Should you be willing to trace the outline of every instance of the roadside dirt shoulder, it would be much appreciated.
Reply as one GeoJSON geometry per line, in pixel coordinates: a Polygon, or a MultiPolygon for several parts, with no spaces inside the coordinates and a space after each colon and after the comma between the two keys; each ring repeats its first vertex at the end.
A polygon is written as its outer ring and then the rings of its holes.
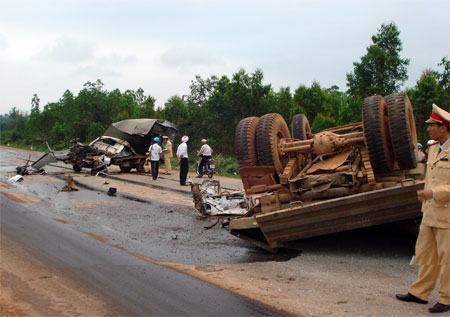
{"type": "Polygon", "coordinates": [[[78,285],[64,274],[43,264],[9,238],[2,234],[1,238],[0,285],[0,315],[6,316],[118,316],[124,313],[115,308],[113,304],[92,291],[78,285]]]}
{"type": "MultiPolygon", "coordinates": [[[[426,305],[408,304],[402,303],[395,299],[394,294],[400,290],[406,290],[408,286],[405,275],[412,279],[415,274],[414,268],[405,265],[403,274],[398,275],[397,268],[382,268],[368,265],[362,261],[353,264],[353,259],[342,259],[336,263],[322,263],[298,257],[286,262],[278,262],[272,261],[266,262],[220,265],[188,265],[163,261],[140,255],[141,260],[165,266],[200,279],[262,303],[293,316],[428,316],[426,305]]],[[[437,298],[435,292],[431,298],[437,298]]]]}

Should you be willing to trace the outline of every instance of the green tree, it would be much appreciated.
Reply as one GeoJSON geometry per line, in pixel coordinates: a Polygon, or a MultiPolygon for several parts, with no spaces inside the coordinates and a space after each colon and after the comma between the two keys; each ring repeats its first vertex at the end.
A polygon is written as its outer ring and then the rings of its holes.
{"type": "Polygon", "coordinates": [[[427,142],[428,136],[424,122],[429,116],[431,112],[431,106],[433,103],[440,104],[440,100],[442,100],[443,90],[439,82],[439,73],[432,70],[425,70],[417,82],[414,88],[407,90],[407,93],[413,105],[414,114],[417,125],[418,139],[423,142],[427,142]]]}
{"type": "Polygon", "coordinates": [[[351,96],[363,98],[375,94],[388,95],[398,90],[407,78],[407,67],[409,64],[409,59],[400,57],[402,49],[402,43],[400,39],[400,33],[397,27],[393,22],[388,24],[382,24],[376,35],[372,36],[372,42],[374,43],[367,48],[367,53],[361,57],[361,61],[353,63],[354,71],[346,74],[347,80],[348,92],[351,96]]]}
{"type": "Polygon", "coordinates": [[[311,130],[314,132],[318,132],[323,130],[337,125],[336,119],[329,116],[328,115],[319,113],[314,120],[313,125],[312,123],[311,130]]]}
{"type": "Polygon", "coordinates": [[[448,111],[450,111],[450,61],[448,57],[444,57],[438,65],[444,67],[443,72],[439,74],[439,82],[442,88],[443,92],[442,101],[440,105],[447,108],[448,111]]]}
{"type": "Polygon", "coordinates": [[[294,99],[295,106],[294,107],[296,113],[304,113],[308,119],[308,121],[312,124],[316,116],[320,113],[324,111],[325,99],[325,94],[318,82],[313,82],[313,84],[309,87],[301,85],[295,90],[294,99]]]}
{"type": "Polygon", "coordinates": [[[36,93],[35,95],[34,93],[31,103],[31,113],[36,112],[40,113],[40,100],[36,93]]]}

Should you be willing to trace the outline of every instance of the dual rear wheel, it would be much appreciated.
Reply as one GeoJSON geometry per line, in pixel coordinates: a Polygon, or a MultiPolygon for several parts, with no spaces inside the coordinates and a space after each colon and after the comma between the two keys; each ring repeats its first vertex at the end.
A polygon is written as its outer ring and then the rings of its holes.
{"type": "MultiPolygon", "coordinates": [[[[240,168],[254,166],[273,166],[278,174],[282,173],[287,162],[288,157],[280,153],[278,146],[282,138],[291,138],[291,133],[285,121],[281,115],[276,113],[271,113],[258,117],[250,117],[242,119],[238,124],[235,133],[235,149],[236,155],[240,168]]],[[[294,116],[292,124],[292,132],[293,136],[299,139],[305,139],[311,137],[311,131],[309,123],[305,115],[302,114],[294,116]]]]}
{"type": "Polygon", "coordinates": [[[369,158],[375,174],[382,174],[387,173],[393,170],[395,161],[402,170],[415,168],[417,165],[417,136],[412,106],[410,101],[405,93],[401,92],[384,97],[377,95],[365,98],[363,106],[363,126],[366,145],[369,153],[369,158]]]}

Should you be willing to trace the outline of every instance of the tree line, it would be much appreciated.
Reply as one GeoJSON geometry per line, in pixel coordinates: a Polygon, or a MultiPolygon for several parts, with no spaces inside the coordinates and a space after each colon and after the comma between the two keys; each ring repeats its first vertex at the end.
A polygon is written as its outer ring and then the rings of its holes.
{"type": "MultiPolygon", "coordinates": [[[[346,74],[348,90],[342,92],[338,86],[322,87],[319,82],[314,82],[309,86],[301,85],[292,90],[288,87],[282,87],[276,91],[271,85],[264,82],[264,74],[260,69],[250,73],[241,68],[230,77],[224,75],[205,78],[196,75],[189,86],[189,95],[173,96],[166,101],[162,108],[155,107],[155,98],[150,95],[146,95],[143,89],[121,91],[117,89],[110,91],[105,90],[103,82],[99,79],[93,82],[88,81],[76,95],[67,89],[58,101],[51,102],[41,107],[39,98],[36,94],[32,97],[30,112],[23,112],[12,106],[8,114],[0,116],[1,143],[6,143],[41,146],[47,141],[54,149],[67,148],[71,140],[76,138],[83,142],[89,142],[102,134],[111,123],[130,118],[160,118],[168,120],[177,125],[179,136],[186,133],[195,143],[203,138],[207,138],[217,154],[234,155],[234,130],[240,119],[251,116],[258,116],[271,112],[280,113],[289,124],[295,114],[302,113],[307,116],[314,132],[333,126],[360,121],[363,98],[375,94],[386,95],[398,91],[407,78],[408,59],[401,56],[402,44],[397,26],[393,23],[383,24],[371,38],[371,43],[367,48],[366,54],[353,64],[353,71],[346,74]]],[[[423,122],[429,116],[432,102],[450,110],[450,62],[447,56],[437,63],[438,70],[425,69],[413,88],[405,89],[413,104],[419,137],[422,142],[426,141],[427,137],[423,122]]]]}

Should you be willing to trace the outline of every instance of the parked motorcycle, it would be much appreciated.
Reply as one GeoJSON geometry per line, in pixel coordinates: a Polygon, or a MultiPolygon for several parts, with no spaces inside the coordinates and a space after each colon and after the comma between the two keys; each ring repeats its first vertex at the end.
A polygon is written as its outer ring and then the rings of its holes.
{"type": "Polygon", "coordinates": [[[200,156],[199,159],[197,161],[197,177],[203,177],[201,176],[206,175],[209,177],[207,178],[212,178],[215,172],[215,162],[212,158],[207,161],[206,164],[203,165],[202,170],[203,171],[199,171],[199,167],[202,159],[200,156]]]}

